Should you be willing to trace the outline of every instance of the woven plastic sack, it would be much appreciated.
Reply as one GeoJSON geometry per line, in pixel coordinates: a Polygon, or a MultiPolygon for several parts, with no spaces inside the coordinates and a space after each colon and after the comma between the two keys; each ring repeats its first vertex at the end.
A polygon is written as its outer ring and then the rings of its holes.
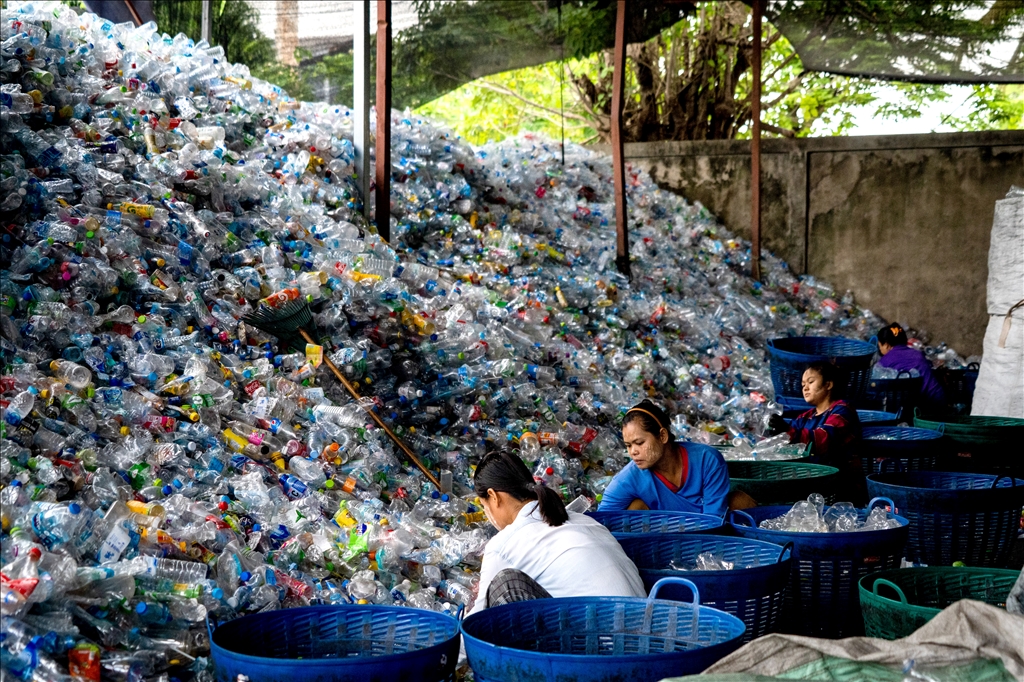
{"type": "MultiPolygon", "coordinates": [[[[867,662],[858,662],[835,657],[828,657],[775,676],[751,675],[744,673],[728,673],[670,678],[661,682],[772,682],[780,680],[801,680],[817,682],[860,682],[864,680],[875,682],[902,682],[905,678],[900,667],[867,662]]],[[[928,669],[923,671],[939,682],[1015,682],[1015,678],[1007,672],[1001,661],[980,659],[969,663],[928,669]]]]}

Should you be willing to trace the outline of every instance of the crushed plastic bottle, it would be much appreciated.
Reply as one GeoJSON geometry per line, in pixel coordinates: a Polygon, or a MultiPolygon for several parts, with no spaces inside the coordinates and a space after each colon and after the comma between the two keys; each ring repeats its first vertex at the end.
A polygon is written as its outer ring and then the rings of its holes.
{"type": "Polygon", "coordinates": [[[688,571],[709,571],[732,570],[736,563],[725,560],[720,554],[708,551],[697,554],[692,561],[687,561],[675,560],[670,562],[668,568],[673,570],[688,571]]]}
{"type": "MultiPolygon", "coordinates": [[[[212,679],[204,618],[227,620],[249,613],[309,604],[377,603],[455,612],[473,604],[483,548],[492,531],[472,490],[472,468],[490,448],[515,447],[537,477],[579,512],[591,508],[627,459],[618,434],[624,410],[648,395],[666,404],[678,437],[750,451],[755,459],[780,458],[786,448],[771,439],[757,441],[775,405],[764,347],[770,337],[806,334],[870,337],[882,321],[812,277],[796,277],[772,254],[764,255],[762,283],[750,279],[750,244],[729,234],[706,210],[660,189],[642,172],[628,183],[634,280],[617,273],[611,165],[607,157],[569,144],[563,165],[556,147],[531,135],[474,150],[444,127],[409,113],[392,112],[391,242],[386,244],[366,220],[354,173],[350,112],[341,105],[301,102],[225,60],[223,48],[160,33],[155,25],[119,25],[55,2],[11,3],[0,20],[0,265],[0,438],[3,610],[0,668],[16,679],[91,679],[98,668],[120,679],[212,679]],[[284,344],[242,318],[305,300],[316,323],[315,343],[284,344]],[[445,483],[439,491],[365,412],[372,409],[445,483]],[[360,392],[354,400],[323,366],[328,358],[360,392]]],[[[938,364],[964,365],[952,348],[926,349],[938,364]]],[[[810,504],[806,521],[824,524],[820,505],[810,504]]]]}

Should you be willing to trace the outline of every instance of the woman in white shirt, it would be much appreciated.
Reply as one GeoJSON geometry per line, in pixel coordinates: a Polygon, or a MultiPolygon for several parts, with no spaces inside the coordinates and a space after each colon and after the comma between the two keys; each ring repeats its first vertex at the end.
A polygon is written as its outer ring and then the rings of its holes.
{"type": "Polygon", "coordinates": [[[589,596],[618,596],[643,597],[646,593],[637,570],[608,529],[585,515],[568,512],[558,494],[541,483],[535,482],[529,470],[517,455],[507,452],[497,452],[486,455],[477,468],[474,477],[474,487],[488,519],[500,532],[487,543],[484,554],[478,596],[471,613],[496,605],[539,598],[589,596]]]}

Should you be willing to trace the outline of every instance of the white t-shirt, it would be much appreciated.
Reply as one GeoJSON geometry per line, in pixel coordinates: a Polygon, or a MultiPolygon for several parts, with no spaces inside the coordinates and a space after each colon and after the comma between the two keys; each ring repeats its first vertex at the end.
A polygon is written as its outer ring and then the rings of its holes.
{"type": "Polygon", "coordinates": [[[507,568],[518,569],[531,577],[553,597],[612,596],[645,597],[646,593],[637,569],[610,532],[598,522],[582,514],[570,512],[568,521],[557,527],[550,526],[543,520],[536,501],[522,507],[514,522],[504,528],[487,543],[483,556],[478,597],[470,614],[485,609],[488,586],[497,573],[507,568]]]}

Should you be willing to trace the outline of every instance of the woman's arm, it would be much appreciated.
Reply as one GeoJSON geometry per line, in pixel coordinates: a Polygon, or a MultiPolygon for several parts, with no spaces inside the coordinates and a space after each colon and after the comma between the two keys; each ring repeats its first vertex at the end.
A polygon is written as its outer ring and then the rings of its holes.
{"type": "Polygon", "coordinates": [[[616,474],[605,490],[597,511],[622,511],[627,509],[633,501],[639,497],[635,489],[633,478],[632,462],[616,474]]]}
{"type": "Polygon", "coordinates": [[[730,490],[730,482],[727,465],[721,453],[712,449],[714,454],[705,455],[705,463],[703,477],[702,495],[703,499],[703,513],[723,517],[728,509],[728,497],[730,490]]]}
{"type": "Polygon", "coordinates": [[[483,610],[487,607],[487,591],[491,582],[497,573],[507,568],[515,568],[504,559],[499,552],[488,549],[485,550],[481,566],[480,580],[478,584],[478,592],[474,605],[467,615],[471,615],[483,610]]]}

